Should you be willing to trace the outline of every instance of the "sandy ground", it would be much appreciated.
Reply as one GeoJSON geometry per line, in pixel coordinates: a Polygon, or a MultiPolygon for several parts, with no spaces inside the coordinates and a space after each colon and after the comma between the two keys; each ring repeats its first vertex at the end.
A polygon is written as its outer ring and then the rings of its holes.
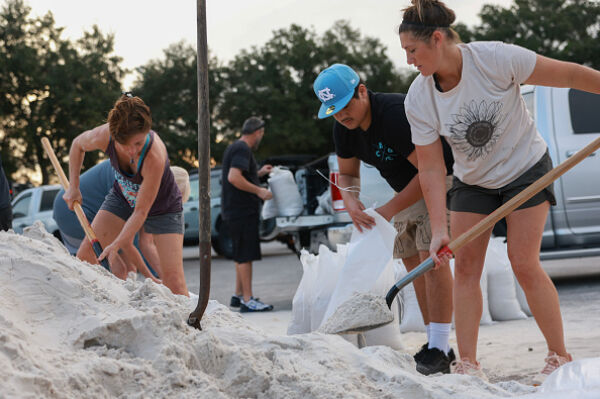
{"type": "MultiPolygon", "coordinates": [[[[480,327],[478,352],[479,360],[491,382],[514,380],[527,384],[531,377],[542,368],[547,350],[544,339],[533,318],[522,320],[497,322],[480,327]]],[[[561,284],[560,297],[567,347],[575,359],[600,357],[600,292],[597,279],[590,279],[590,284],[582,284],[580,281],[571,285],[567,282],[561,284]]],[[[277,311],[279,312],[252,314],[243,314],[243,317],[256,327],[285,335],[292,311],[277,311]]],[[[407,353],[414,354],[426,340],[426,333],[409,332],[402,334],[402,342],[407,353]]],[[[451,337],[451,346],[457,351],[456,339],[453,331],[451,337]]]]}
{"type": "Polygon", "coordinates": [[[214,301],[210,302],[202,320],[203,331],[190,328],[185,322],[194,303],[193,299],[172,294],[166,287],[134,276],[123,282],[99,266],[93,266],[71,257],[53,236],[45,232],[39,223],[22,236],[0,232],[0,394],[0,398],[109,398],[116,397],[139,398],[366,398],[441,399],[460,398],[471,399],[515,397],[531,399],[600,398],[600,359],[598,349],[598,290],[578,286],[562,295],[568,343],[574,356],[589,358],[563,367],[538,389],[527,384],[524,378],[539,369],[544,355],[543,341],[532,319],[481,327],[480,359],[492,378],[491,384],[471,376],[453,375],[423,376],[415,371],[412,354],[424,341],[424,334],[403,334],[404,351],[378,346],[359,349],[338,336],[316,333],[287,336],[286,332],[291,311],[241,315],[214,301]],[[566,389],[570,382],[579,386],[566,389]]]}

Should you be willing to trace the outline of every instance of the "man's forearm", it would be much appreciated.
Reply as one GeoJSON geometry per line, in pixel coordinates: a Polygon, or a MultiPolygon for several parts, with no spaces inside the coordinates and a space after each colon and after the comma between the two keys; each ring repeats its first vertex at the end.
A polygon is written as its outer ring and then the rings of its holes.
{"type": "Polygon", "coordinates": [[[418,175],[411,180],[403,190],[398,193],[389,201],[381,207],[392,216],[409,207],[419,201],[423,196],[419,182],[419,178],[418,175]]]}
{"type": "Polygon", "coordinates": [[[242,176],[236,176],[229,179],[229,182],[236,188],[243,191],[249,192],[253,194],[258,195],[259,191],[260,191],[260,187],[252,183],[247,180],[242,176]]]}
{"type": "Polygon", "coordinates": [[[340,192],[345,204],[349,201],[359,200],[360,192],[360,178],[351,175],[339,174],[338,184],[340,188],[340,192]],[[345,190],[342,188],[349,188],[349,190],[345,190]]]}

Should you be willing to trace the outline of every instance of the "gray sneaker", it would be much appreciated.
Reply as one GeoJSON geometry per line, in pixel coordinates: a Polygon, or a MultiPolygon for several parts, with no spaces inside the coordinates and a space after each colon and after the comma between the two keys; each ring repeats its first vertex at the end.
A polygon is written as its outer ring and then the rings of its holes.
{"type": "Polygon", "coordinates": [[[254,298],[252,298],[247,302],[242,299],[240,305],[240,312],[244,313],[245,312],[256,312],[269,311],[273,310],[273,306],[262,302],[254,298]]]}

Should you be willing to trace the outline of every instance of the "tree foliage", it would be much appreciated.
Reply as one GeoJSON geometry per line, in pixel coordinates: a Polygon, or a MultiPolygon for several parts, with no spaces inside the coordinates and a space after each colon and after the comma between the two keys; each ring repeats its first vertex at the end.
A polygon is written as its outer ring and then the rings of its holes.
{"type": "MultiPolygon", "coordinates": [[[[122,59],[113,55],[113,35],[104,35],[95,26],[80,39],[74,42],[61,38],[62,28],[56,27],[52,14],[48,13],[42,17],[31,17],[29,7],[21,0],[8,0],[0,11],[0,92],[4,94],[0,98],[0,145],[2,149],[2,157],[8,173],[18,178],[36,169],[35,165],[39,165],[42,176],[42,181],[45,185],[55,174],[41,146],[41,137],[48,137],[52,144],[59,159],[66,160],[71,141],[80,132],[103,122],[114,100],[118,97],[123,71],[119,65],[122,59]]],[[[99,154],[91,154],[86,157],[86,165],[94,165],[99,154]]]]}
{"type": "MultiPolygon", "coordinates": [[[[209,104],[211,116],[211,156],[219,161],[226,145],[237,138],[244,120],[253,114],[264,118],[267,124],[265,137],[259,150],[259,156],[292,153],[304,153],[325,154],[333,150],[330,119],[322,121],[316,118],[319,103],[312,89],[312,83],[322,69],[336,62],[349,64],[356,69],[371,89],[378,91],[405,91],[413,77],[399,74],[385,53],[385,48],[377,39],[364,37],[346,22],[340,21],[320,37],[313,30],[294,25],[273,32],[272,38],[262,46],[243,51],[225,66],[212,57],[209,63],[209,104]]],[[[190,47],[180,43],[167,48],[163,60],[154,60],[139,69],[141,76],[134,89],[151,107],[157,130],[165,137],[170,150],[178,154],[176,162],[189,166],[197,156],[196,140],[197,130],[196,68],[195,51],[190,47]]]]}
{"type": "MultiPolygon", "coordinates": [[[[157,131],[167,146],[171,161],[174,164],[189,168],[194,164],[197,154],[198,107],[197,76],[197,54],[195,49],[190,45],[181,42],[172,45],[165,49],[163,59],[152,60],[145,65],[138,68],[140,77],[134,84],[133,93],[141,97],[151,109],[153,120],[153,129],[157,131]]],[[[222,92],[218,60],[214,58],[209,58],[209,112],[213,115],[218,93],[222,92]]],[[[212,139],[211,146],[211,153],[217,153],[222,152],[221,146],[212,139]]],[[[210,126],[211,133],[218,131],[218,127],[214,123],[210,126]]]]}
{"type": "Polygon", "coordinates": [[[484,5],[481,10],[480,15],[482,21],[480,25],[469,28],[463,24],[457,25],[457,30],[464,42],[479,40],[497,40],[520,45],[548,57],[584,64],[600,70],[600,3],[587,0],[515,0],[514,4],[507,8],[494,5],[484,5]]]}

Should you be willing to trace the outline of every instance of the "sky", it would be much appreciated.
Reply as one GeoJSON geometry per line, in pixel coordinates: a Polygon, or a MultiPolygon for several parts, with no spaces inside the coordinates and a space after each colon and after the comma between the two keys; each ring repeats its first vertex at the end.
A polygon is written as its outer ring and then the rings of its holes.
{"type": "MultiPolygon", "coordinates": [[[[388,50],[388,55],[398,67],[408,67],[396,33],[401,19],[401,9],[410,4],[409,0],[234,0],[208,0],[206,4],[208,45],[212,55],[225,62],[234,58],[240,50],[262,45],[272,37],[274,30],[288,27],[293,23],[306,27],[312,27],[320,34],[330,28],[336,20],[346,19],[364,35],[379,38],[388,50]]],[[[151,59],[162,58],[164,49],[173,43],[183,40],[196,46],[196,0],[172,0],[168,1],[148,0],[26,0],[34,15],[42,15],[51,10],[57,25],[65,28],[64,35],[72,39],[77,39],[95,23],[103,33],[113,33],[115,37],[115,53],[123,58],[123,67],[130,69],[143,65],[151,59]]],[[[484,3],[508,7],[513,0],[449,0],[445,3],[456,12],[457,20],[471,26],[479,22],[478,14],[484,3]]],[[[135,77],[132,73],[124,80],[125,88],[130,88],[135,77]]]]}

